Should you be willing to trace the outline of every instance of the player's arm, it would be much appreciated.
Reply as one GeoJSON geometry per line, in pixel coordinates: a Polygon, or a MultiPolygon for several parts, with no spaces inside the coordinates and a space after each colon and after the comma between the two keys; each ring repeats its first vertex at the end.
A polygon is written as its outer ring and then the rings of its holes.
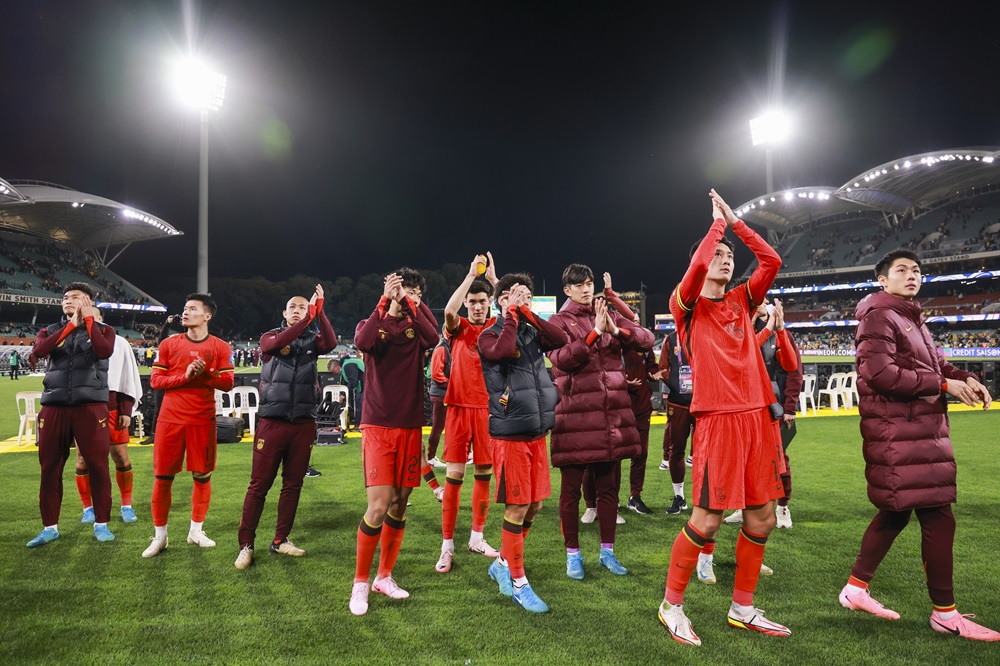
{"type": "Polygon", "coordinates": [[[431,376],[432,380],[438,383],[447,383],[448,379],[444,374],[445,364],[445,347],[439,344],[432,353],[431,360],[431,376]]]}
{"type": "Polygon", "coordinates": [[[172,337],[159,344],[156,358],[153,364],[150,379],[150,384],[151,388],[159,390],[166,390],[173,389],[185,386],[191,381],[186,374],[170,375],[171,368],[170,363],[171,355],[170,351],[172,337]]]}
{"type": "Polygon", "coordinates": [[[216,357],[222,359],[217,369],[213,372],[207,372],[203,373],[205,377],[207,386],[211,388],[223,391],[229,391],[234,387],[235,381],[235,370],[230,361],[232,354],[231,348],[226,342],[218,341],[216,357]]]}
{"type": "Polygon", "coordinates": [[[411,308],[417,315],[414,319],[419,340],[422,349],[430,349],[437,345],[440,339],[438,333],[439,327],[436,319],[428,306],[422,302],[418,305],[415,305],[408,295],[405,300],[408,301],[411,308]]]}
{"type": "Polygon", "coordinates": [[[570,339],[567,344],[559,348],[547,352],[548,357],[553,365],[561,371],[569,373],[574,372],[588,363],[592,346],[600,336],[596,331],[591,331],[587,336],[573,339],[561,325],[561,321],[553,322],[559,315],[550,318],[549,322],[558,327],[570,339]]]}
{"type": "Polygon", "coordinates": [[[777,340],[777,344],[776,357],[783,370],[787,373],[794,372],[799,365],[797,352],[785,328],[776,332],[777,340]]]}
{"type": "Polygon", "coordinates": [[[338,340],[332,325],[320,304],[317,308],[316,322],[319,329],[319,335],[316,341],[317,354],[325,354],[333,350],[338,345],[338,340]]]}
{"type": "Polygon", "coordinates": [[[131,396],[121,392],[116,392],[116,408],[118,412],[119,418],[123,416],[131,417],[135,402],[131,396]]]}
{"type": "Polygon", "coordinates": [[[792,370],[786,370],[785,399],[784,409],[785,413],[794,415],[798,409],[799,398],[804,381],[803,370],[800,352],[792,336],[786,331],[788,346],[784,349],[784,353],[794,355],[796,367],[792,370]]]}
{"type": "Polygon", "coordinates": [[[637,317],[630,308],[619,296],[613,289],[611,276],[609,272],[604,272],[603,276],[604,284],[603,292],[608,304],[615,308],[618,313],[630,321],[634,321],[637,317]]]}
{"type": "Polygon", "coordinates": [[[618,330],[615,336],[624,348],[632,349],[644,352],[652,348],[655,341],[655,337],[652,332],[645,328],[634,324],[633,321],[617,313],[609,313],[609,317],[613,317],[616,326],[618,330]]]}
{"type": "Polygon", "coordinates": [[[885,395],[905,399],[921,396],[931,396],[942,393],[942,376],[931,368],[908,368],[900,366],[896,361],[897,351],[894,326],[884,315],[877,311],[872,311],[859,322],[857,332],[857,366],[859,375],[874,390],[885,395]]]}
{"type": "Polygon", "coordinates": [[[516,339],[520,316],[516,306],[509,306],[504,317],[504,324],[499,334],[490,329],[486,329],[480,334],[477,345],[481,356],[486,360],[496,362],[507,359],[513,358],[516,348],[516,339]]]}
{"type": "Polygon", "coordinates": [[[549,351],[560,348],[569,342],[567,334],[560,328],[552,324],[528,309],[526,305],[521,305],[518,310],[526,320],[539,331],[539,344],[543,352],[549,351]]]}
{"type": "Polygon", "coordinates": [[[259,343],[260,349],[262,354],[273,355],[286,346],[290,345],[294,341],[303,333],[310,323],[309,317],[305,317],[293,326],[285,328],[283,331],[278,332],[270,331],[266,333],[260,338],[259,343]]]}
{"type": "Polygon", "coordinates": [[[55,334],[49,336],[47,328],[41,329],[38,334],[31,353],[40,358],[47,358],[52,351],[56,348],[61,340],[73,330],[72,322],[68,321],[63,328],[55,334]]]}
{"type": "Polygon", "coordinates": [[[730,207],[713,188],[710,193],[717,218],[720,214],[724,221],[740,239],[755,255],[758,261],[758,266],[746,284],[753,307],[757,307],[762,302],[771,286],[781,267],[781,258],[773,248],[760,236],[739,219],[730,207]]]}
{"type": "Polygon", "coordinates": [[[453,293],[446,304],[444,312],[445,316],[445,327],[447,332],[455,332],[458,328],[461,322],[460,309],[472,283],[478,275],[477,271],[477,267],[479,263],[479,257],[478,255],[473,259],[468,272],[463,281],[453,293]]]}
{"type": "Polygon", "coordinates": [[[685,312],[690,312],[693,308],[694,302],[700,294],[707,276],[709,264],[715,255],[719,243],[723,237],[727,224],[721,217],[714,220],[708,232],[697,248],[683,277],[675,292],[675,297],[680,308],[685,312]]]}

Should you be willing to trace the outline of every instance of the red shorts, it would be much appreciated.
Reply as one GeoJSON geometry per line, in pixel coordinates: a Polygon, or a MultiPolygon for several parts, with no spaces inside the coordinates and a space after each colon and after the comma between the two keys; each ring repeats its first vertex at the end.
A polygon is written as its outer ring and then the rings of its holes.
{"type": "Polygon", "coordinates": [[[186,459],[186,471],[206,473],[213,471],[216,465],[217,435],[215,422],[209,425],[192,425],[168,423],[160,421],[156,426],[154,441],[154,475],[171,476],[181,472],[182,462],[186,459]]]}
{"type": "Polygon", "coordinates": [[[117,428],[118,417],[118,410],[110,410],[109,413],[110,444],[113,445],[128,444],[130,439],[128,429],[121,429],[117,428]]]}
{"type": "Polygon", "coordinates": [[[767,408],[745,412],[699,415],[693,438],[692,495],[695,504],[701,508],[714,510],[741,509],[751,506],[759,506],[783,496],[783,488],[780,478],[784,465],[780,437],[779,422],[773,420],[767,408]]]}
{"type": "Polygon", "coordinates": [[[497,480],[495,501],[502,504],[515,505],[525,505],[548,498],[551,494],[551,479],[546,444],[546,438],[543,436],[533,441],[514,441],[491,438],[490,445],[494,468],[497,480]]]}
{"type": "Polygon", "coordinates": [[[454,463],[467,463],[471,444],[474,464],[485,466],[492,465],[492,458],[489,451],[490,439],[488,426],[489,420],[489,412],[487,407],[479,408],[448,405],[445,422],[443,461],[454,463]]]}
{"type": "Polygon", "coordinates": [[[394,428],[369,425],[362,425],[362,439],[363,470],[365,477],[365,487],[382,486],[405,487],[414,488],[420,485],[420,472],[422,440],[422,428],[394,428]]]}

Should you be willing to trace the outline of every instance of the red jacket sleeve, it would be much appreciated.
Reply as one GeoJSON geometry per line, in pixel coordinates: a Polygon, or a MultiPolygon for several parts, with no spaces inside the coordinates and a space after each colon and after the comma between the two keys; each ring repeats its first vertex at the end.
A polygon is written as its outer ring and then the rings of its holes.
{"type": "Polygon", "coordinates": [[[796,364],[795,368],[791,370],[786,370],[785,401],[783,406],[786,414],[794,414],[798,409],[799,398],[803,384],[803,370],[801,360],[801,356],[796,344],[791,334],[785,329],[787,345],[785,353],[794,356],[796,364]]]}
{"type": "Polygon", "coordinates": [[[150,379],[150,384],[151,388],[159,390],[166,390],[181,387],[189,382],[185,374],[170,376],[168,373],[170,369],[170,356],[171,338],[168,338],[159,344],[156,359],[152,368],[150,379]]]}
{"type": "Polygon", "coordinates": [[[428,349],[434,347],[439,342],[438,324],[429,307],[423,302],[416,306],[408,295],[404,301],[409,308],[412,316],[415,322],[422,349],[428,349]]]}
{"type": "Polygon", "coordinates": [[[771,286],[781,267],[781,258],[777,253],[765,240],[742,221],[738,220],[733,226],[733,231],[749,249],[753,252],[757,259],[758,265],[746,284],[752,300],[753,307],[757,307],[762,302],[771,286]]]}
{"type": "Polygon", "coordinates": [[[114,350],[115,344],[115,332],[112,327],[105,325],[96,325],[97,330],[95,335],[95,322],[93,317],[85,317],[86,328],[91,341],[91,345],[95,353],[96,358],[101,359],[105,359],[110,358],[114,350]]]}
{"type": "Polygon", "coordinates": [[[776,358],[783,370],[787,373],[793,372],[799,365],[798,358],[796,354],[797,350],[794,346],[786,329],[776,332],[777,340],[776,358]]]}
{"type": "Polygon", "coordinates": [[[490,329],[483,330],[478,339],[478,346],[481,356],[489,361],[498,362],[505,359],[512,358],[516,349],[517,330],[519,323],[519,316],[517,310],[513,308],[508,308],[500,335],[490,329]]]}
{"type": "Polygon", "coordinates": [[[615,308],[619,314],[630,321],[634,321],[636,315],[622,299],[611,289],[606,288],[604,291],[605,296],[609,304],[615,308]]]}
{"type": "Polygon", "coordinates": [[[57,346],[59,341],[63,337],[62,334],[68,326],[72,331],[72,324],[69,321],[57,334],[49,336],[47,328],[41,329],[37,336],[31,352],[38,358],[46,358],[57,346]]]}
{"type": "Polygon", "coordinates": [[[431,360],[431,378],[438,383],[448,383],[448,378],[444,375],[445,361],[445,348],[442,346],[437,346],[432,353],[431,360]]]}
{"type": "Polygon", "coordinates": [[[304,318],[294,325],[276,333],[272,331],[265,333],[260,339],[260,349],[262,354],[273,355],[281,349],[290,344],[302,334],[310,323],[311,319],[304,318]]]}
{"type": "Polygon", "coordinates": [[[569,339],[567,335],[563,330],[537,315],[525,306],[521,306],[520,313],[532,325],[539,331],[539,343],[542,350],[546,352],[563,346],[568,343],[569,339]]]}
{"type": "Polygon", "coordinates": [[[723,236],[727,225],[723,218],[717,218],[713,223],[708,232],[697,248],[683,277],[675,292],[675,298],[678,305],[684,312],[690,312],[693,308],[694,302],[700,294],[707,274],[709,265],[715,254],[716,249],[723,236]]]}
{"type": "Polygon", "coordinates": [[[331,323],[322,307],[319,307],[315,321],[319,328],[319,335],[316,342],[316,346],[317,354],[325,354],[331,351],[337,346],[338,342],[337,337],[331,323]]]}
{"type": "Polygon", "coordinates": [[[651,331],[635,324],[630,320],[619,314],[615,313],[613,316],[615,319],[615,325],[620,329],[617,337],[623,348],[639,350],[643,352],[652,348],[655,341],[655,337],[651,331]]]}
{"type": "Polygon", "coordinates": [[[370,317],[360,322],[356,329],[354,342],[357,349],[360,351],[377,355],[381,353],[380,342],[379,327],[386,314],[388,306],[388,299],[383,295],[378,304],[370,317]]]}
{"type": "Polygon", "coordinates": [[[896,344],[893,326],[883,314],[873,311],[859,321],[856,336],[857,341],[856,350],[857,368],[860,377],[876,392],[893,397],[907,399],[916,396],[929,396],[941,393],[941,376],[938,372],[922,368],[905,368],[896,363],[896,344]]]}

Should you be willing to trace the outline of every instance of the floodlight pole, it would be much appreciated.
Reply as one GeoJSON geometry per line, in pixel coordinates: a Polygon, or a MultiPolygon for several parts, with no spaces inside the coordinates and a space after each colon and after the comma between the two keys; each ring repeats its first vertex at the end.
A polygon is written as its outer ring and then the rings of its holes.
{"type": "Polygon", "coordinates": [[[209,113],[207,109],[201,109],[200,138],[199,196],[198,225],[197,291],[201,293],[209,293],[208,288],[208,152],[209,130],[209,113]]]}

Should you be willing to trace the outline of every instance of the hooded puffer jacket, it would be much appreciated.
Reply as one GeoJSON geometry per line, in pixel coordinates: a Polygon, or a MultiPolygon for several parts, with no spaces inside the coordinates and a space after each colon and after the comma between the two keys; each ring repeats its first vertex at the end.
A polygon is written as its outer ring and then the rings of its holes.
{"type": "Polygon", "coordinates": [[[938,354],[917,302],[897,297],[883,291],[869,295],[858,304],[855,314],[859,320],[856,336],[859,405],[869,499],[877,508],[897,511],[950,504],[956,501],[956,466],[949,434],[946,394],[941,391],[946,379],[964,380],[975,375],[955,368],[938,354]]]}
{"type": "Polygon", "coordinates": [[[553,466],[596,463],[634,457],[641,455],[641,445],[622,364],[622,348],[644,351],[651,349],[654,339],[653,333],[612,312],[615,324],[620,330],[618,337],[605,333],[588,346],[587,337],[594,329],[594,306],[570,302],[548,320],[566,332],[570,340],[568,344],[549,353],[555,384],[559,394],[555,424],[551,439],[551,458],[553,466]]]}

